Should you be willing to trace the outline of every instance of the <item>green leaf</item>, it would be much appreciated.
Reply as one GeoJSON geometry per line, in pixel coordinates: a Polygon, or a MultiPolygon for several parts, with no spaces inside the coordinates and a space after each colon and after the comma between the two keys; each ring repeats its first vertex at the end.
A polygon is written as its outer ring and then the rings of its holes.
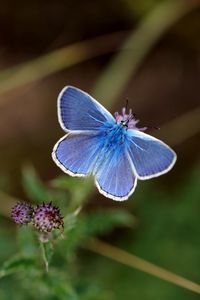
{"type": "Polygon", "coordinates": [[[72,223],[66,228],[65,229],[64,234],[65,238],[64,239],[60,239],[60,241],[57,246],[60,250],[64,255],[65,259],[66,257],[69,262],[72,257],[73,257],[77,248],[84,242],[87,237],[85,226],[85,222],[80,217],[73,221],[75,222],[74,224],[72,223]],[[63,253],[63,249],[65,249],[64,253],[63,253]]]}
{"type": "Polygon", "coordinates": [[[78,214],[80,213],[81,209],[81,207],[79,207],[72,213],[70,213],[65,216],[64,221],[65,232],[69,231],[70,230],[74,227],[75,227],[77,220],[78,214]]]}
{"type": "Polygon", "coordinates": [[[84,219],[85,219],[87,234],[90,235],[94,235],[106,233],[112,230],[117,227],[126,226],[130,227],[134,225],[135,221],[135,219],[133,215],[127,211],[126,210],[118,209],[114,209],[110,210],[106,210],[89,213],[84,219]]]}
{"type": "Polygon", "coordinates": [[[35,265],[35,261],[31,258],[20,256],[22,255],[16,255],[18,256],[13,257],[8,260],[3,264],[2,268],[0,268],[0,278],[1,278],[8,275],[21,271],[28,269],[32,269],[35,265]]]}
{"type": "Polygon", "coordinates": [[[27,195],[31,201],[40,203],[44,201],[44,202],[48,200],[49,199],[49,195],[46,189],[42,183],[34,168],[32,166],[28,165],[29,166],[24,167],[22,175],[23,175],[22,182],[23,180],[23,186],[25,191],[27,195]]]}
{"type": "Polygon", "coordinates": [[[17,235],[18,241],[20,248],[20,250],[23,255],[23,256],[30,257],[35,257],[35,256],[38,251],[38,242],[36,238],[35,231],[30,224],[26,226],[22,226],[18,228],[17,235]]]}
{"type": "Polygon", "coordinates": [[[84,180],[81,180],[81,178],[76,178],[64,176],[61,176],[51,182],[53,186],[54,187],[62,189],[65,189],[69,191],[71,200],[71,209],[73,209],[81,205],[87,201],[89,196],[90,196],[92,191],[94,187],[93,183],[92,178],[84,178],[84,180]]]}
{"type": "Polygon", "coordinates": [[[91,237],[100,234],[106,233],[113,230],[114,228],[124,226],[133,226],[135,220],[134,216],[125,210],[117,209],[113,209],[111,210],[105,210],[90,213],[87,215],[82,215],[77,218],[72,214],[68,215],[65,219],[65,226],[66,224],[65,233],[65,240],[63,240],[61,247],[64,247],[68,258],[70,259],[75,252],[75,250],[91,237]]]}
{"type": "Polygon", "coordinates": [[[54,269],[53,268],[44,279],[43,283],[46,284],[52,296],[54,295],[54,298],[52,299],[65,300],[76,300],[78,299],[76,294],[69,280],[66,275],[66,271],[65,273],[59,272],[54,269]]]}

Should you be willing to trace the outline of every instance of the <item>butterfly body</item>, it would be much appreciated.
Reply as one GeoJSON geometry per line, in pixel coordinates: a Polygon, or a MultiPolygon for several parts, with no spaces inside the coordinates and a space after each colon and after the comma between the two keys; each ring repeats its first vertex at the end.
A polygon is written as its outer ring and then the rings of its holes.
{"type": "Polygon", "coordinates": [[[135,125],[138,123],[130,109],[128,114],[125,108],[122,109],[122,114],[115,113],[114,117],[99,103],[88,94],[74,87],[67,86],[63,89],[58,98],[58,116],[61,126],[67,133],[64,137],[60,139],[54,147],[52,156],[57,165],[66,173],[72,176],[86,176],[92,174],[95,178],[95,182],[100,192],[107,197],[116,200],[126,200],[133,192],[137,183],[137,179],[147,179],[161,175],[169,171],[176,161],[176,155],[173,150],[161,141],[143,132],[147,128],[139,128],[135,125]]]}
{"type": "Polygon", "coordinates": [[[124,143],[124,142],[127,137],[127,131],[123,126],[118,124],[113,124],[115,125],[111,125],[111,126],[107,131],[106,129],[104,137],[105,139],[105,145],[107,145],[107,144],[114,147],[119,145],[120,144],[124,143]]]}

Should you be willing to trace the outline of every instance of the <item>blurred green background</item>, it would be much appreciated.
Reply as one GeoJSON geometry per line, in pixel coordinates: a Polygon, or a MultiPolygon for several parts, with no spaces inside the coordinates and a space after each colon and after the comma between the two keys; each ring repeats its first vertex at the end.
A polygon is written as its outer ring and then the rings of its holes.
{"type": "Polygon", "coordinates": [[[0,299],[81,299],[148,299],[199,299],[199,295],[108,259],[84,249],[89,236],[100,237],[106,241],[176,273],[195,282],[200,283],[200,202],[200,167],[199,163],[200,135],[200,90],[199,86],[200,74],[200,0],[160,0],[64,1],[8,0],[1,3],[0,18],[1,37],[0,44],[0,147],[0,259],[2,266],[0,273],[0,299]],[[73,85],[90,93],[113,113],[122,109],[128,97],[130,106],[141,121],[141,126],[159,126],[160,130],[149,130],[148,132],[162,139],[176,150],[178,160],[173,170],[164,176],[148,181],[139,182],[136,192],[127,201],[119,203],[105,198],[92,188],[91,182],[78,179],[72,180],[67,176],[61,177],[61,172],[52,161],[51,152],[54,144],[63,134],[57,120],[56,97],[64,85],[73,85]],[[35,263],[39,249],[36,241],[29,240],[33,233],[16,227],[10,219],[10,208],[17,199],[34,202],[52,200],[63,209],[63,213],[66,217],[82,204],[83,211],[74,224],[66,223],[67,238],[56,245],[49,277],[43,273],[35,263]],[[4,278],[6,261],[13,257],[17,253],[23,253],[24,257],[31,258],[31,262],[17,262],[20,267],[12,266],[4,278]],[[108,217],[102,218],[101,211],[108,217]],[[91,233],[86,227],[91,225],[91,233]],[[35,166],[26,168],[27,164],[35,166]]]}

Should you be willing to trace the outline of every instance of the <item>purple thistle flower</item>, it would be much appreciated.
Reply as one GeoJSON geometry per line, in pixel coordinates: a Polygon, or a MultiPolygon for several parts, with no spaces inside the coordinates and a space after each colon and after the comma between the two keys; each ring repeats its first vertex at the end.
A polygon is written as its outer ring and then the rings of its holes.
{"type": "Polygon", "coordinates": [[[50,203],[39,205],[34,209],[33,214],[32,221],[35,228],[42,232],[50,232],[55,229],[59,229],[59,228],[64,226],[63,217],[61,216],[59,208],[52,205],[51,201],[50,203]]]}
{"type": "Polygon", "coordinates": [[[23,203],[19,202],[12,208],[11,215],[12,219],[18,224],[25,225],[31,222],[32,215],[33,209],[31,205],[27,203],[23,203]]]}
{"type": "Polygon", "coordinates": [[[147,128],[148,127],[139,128],[135,125],[140,121],[136,119],[134,114],[132,113],[132,109],[129,110],[129,113],[126,113],[126,107],[122,108],[122,112],[121,116],[118,112],[115,112],[114,116],[115,116],[116,121],[118,124],[122,124],[124,126],[128,128],[126,129],[132,129],[141,131],[145,131],[147,128]]]}

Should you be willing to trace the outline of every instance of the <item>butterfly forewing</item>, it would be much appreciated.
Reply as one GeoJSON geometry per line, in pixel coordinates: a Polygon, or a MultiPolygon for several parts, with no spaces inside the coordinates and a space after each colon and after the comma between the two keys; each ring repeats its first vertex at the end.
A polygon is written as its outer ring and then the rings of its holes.
{"type": "Polygon", "coordinates": [[[176,160],[176,155],[174,151],[168,146],[161,141],[149,135],[144,133],[137,130],[131,130],[131,136],[129,146],[129,155],[132,162],[137,176],[141,179],[146,179],[158,176],[163,174],[169,171],[173,166],[176,160]]]}
{"type": "Polygon", "coordinates": [[[63,89],[59,95],[58,100],[58,117],[62,128],[66,131],[72,131],[93,130],[97,130],[103,125],[107,122],[114,123],[115,121],[111,114],[100,104],[88,94],[74,87],[68,86],[63,89]]]}

